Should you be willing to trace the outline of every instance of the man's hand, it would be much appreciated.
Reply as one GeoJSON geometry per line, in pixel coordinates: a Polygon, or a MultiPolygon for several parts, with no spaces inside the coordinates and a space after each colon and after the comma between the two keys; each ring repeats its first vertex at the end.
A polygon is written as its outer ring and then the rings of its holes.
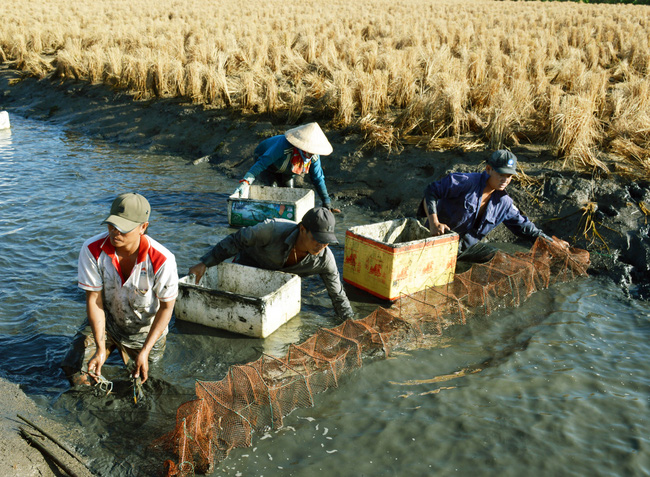
{"type": "Polygon", "coordinates": [[[330,206],[325,207],[327,208],[334,214],[340,214],[341,212],[341,210],[337,208],[330,206]]]}
{"type": "Polygon", "coordinates": [[[148,378],[149,356],[149,352],[142,349],[138,355],[136,361],[136,366],[133,375],[134,379],[135,378],[141,377],[141,383],[144,383],[148,378]]]}
{"type": "Polygon", "coordinates": [[[451,231],[450,227],[445,224],[441,223],[436,220],[435,222],[431,221],[431,215],[429,221],[431,236],[437,236],[442,235],[448,233],[452,232],[451,231]]]}
{"type": "Polygon", "coordinates": [[[189,274],[195,276],[195,284],[198,284],[202,277],[205,273],[207,269],[207,267],[203,262],[199,262],[199,263],[195,265],[189,269],[189,274]]]}
{"type": "Polygon", "coordinates": [[[86,309],[88,318],[92,331],[96,347],[95,353],[88,364],[88,373],[97,380],[101,373],[101,369],[107,358],[106,347],[105,321],[106,321],[103,303],[102,291],[86,291],[86,309]]]}
{"type": "Polygon", "coordinates": [[[88,372],[91,376],[97,380],[97,377],[101,375],[101,369],[103,365],[106,360],[106,349],[97,349],[96,353],[89,362],[88,367],[88,372]]]}
{"type": "Polygon", "coordinates": [[[438,221],[437,213],[431,213],[428,208],[424,200],[424,209],[427,215],[427,218],[431,235],[432,236],[437,236],[452,232],[449,226],[438,221]]]}
{"type": "Polygon", "coordinates": [[[135,368],[132,377],[141,379],[142,384],[148,379],[149,360],[149,356],[152,350],[167,328],[170,321],[176,299],[166,301],[161,301],[160,305],[152,324],[144,344],[142,348],[139,352],[135,364],[135,368]]]}

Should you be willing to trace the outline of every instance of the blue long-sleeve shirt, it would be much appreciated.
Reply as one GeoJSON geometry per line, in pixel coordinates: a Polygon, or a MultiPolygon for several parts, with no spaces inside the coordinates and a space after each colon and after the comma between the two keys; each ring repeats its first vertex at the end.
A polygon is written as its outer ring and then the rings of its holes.
{"type": "MultiPolygon", "coordinates": [[[[274,172],[285,173],[291,173],[291,158],[294,146],[288,141],[284,135],[277,135],[264,140],[256,148],[254,152],[254,156],[257,160],[255,164],[247,172],[257,178],[262,171],[269,169],[274,172]]],[[[329,208],[331,200],[328,194],[325,182],[325,178],[320,158],[314,158],[311,163],[308,174],[324,206],[329,208]]]]}
{"type": "Polygon", "coordinates": [[[461,251],[482,240],[488,233],[501,223],[518,236],[532,240],[539,236],[551,239],[538,228],[515,206],[511,197],[504,191],[494,190],[487,204],[483,217],[478,217],[480,209],[482,193],[485,188],[489,175],[486,171],[482,173],[452,173],[440,180],[429,184],[425,191],[425,201],[429,214],[436,212],[439,222],[447,225],[461,236],[461,251]]]}

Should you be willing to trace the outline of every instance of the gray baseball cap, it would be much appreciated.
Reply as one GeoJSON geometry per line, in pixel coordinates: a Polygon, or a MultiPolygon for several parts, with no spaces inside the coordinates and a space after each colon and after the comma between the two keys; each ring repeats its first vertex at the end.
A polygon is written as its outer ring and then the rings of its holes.
{"type": "Polygon", "coordinates": [[[496,150],[490,157],[487,161],[487,164],[491,166],[495,171],[501,174],[517,174],[516,169],[517,162],[517,158],[512,152],[505,150],[496,150]]]}
{"type": "Polygon", "coordinates": [[[334,215],[329,209],[322,207],[317,207],[306,212],[302,219],[301,223],[312,235],[315,240],[322,244],[339,243],[334,233],[335,221],[334,215]]]}
{"type": "Polygon", "coordinates": [[[126,193],[118,196],[112,203],[109,216],[102,223],[107,223],[112,225],[122,233],[127,233],[131,231],[141,224],[148,222],[151,209],[149,203],[145,197],[136,193],[126,193]]]}

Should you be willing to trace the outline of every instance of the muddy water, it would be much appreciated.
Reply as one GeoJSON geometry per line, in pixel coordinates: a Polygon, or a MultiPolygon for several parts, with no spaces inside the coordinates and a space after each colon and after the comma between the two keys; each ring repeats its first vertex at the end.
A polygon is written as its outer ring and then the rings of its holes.
{"type": "MultiPolygon", "coordinates": [[[[647,475],[650,471],[649,413],[650,381],[650,305],[626,299],[614,285],[589,278],[537,293],[518,309],[502,311],[449,332],[435,347],[399,354],[391,359],[372,361],[340,383],[339,389],[316,396],[316,406],[290,414],[283,428],[253,437],[253,448],[237,449],[217,468],[215,475],[269,476],[276,475],[435,475],[647,475]]],[[[328,297],[317,278],[304,280],[302,313],[265,340],[255,340],[179,321],[173,322],[163,363],[150,371],[154,377],[145,385],[146,399],[135,405],[127,374],[115,359],[103,371],[116,385],[109,396],[71,390],[58,366],[72,337],[85,318],[84,299],[76,284],[76,259],[83,240],[99,232],[113,196],[122,191],[139,191],[153,204],[150,234],[174,252],[183,274],[217,238],[229,233],[225,208],[227,194],[237,185],[233,180],[221,177],[207,164],[194,165],[175,157],[143,153],[73,135],[56,126],[12,116],[12,130],[0,132],[0,375],[21,385],[51,417],[85,426],[87,439],[79,449],[99,475],[151,475],[160,470],[165,456],[149,448],[151,441],[172,429],[177,406],[193,397],[194,379],[219,380],[230,365],[254,360],[263,352],[283,356],[289,343],[302,340],[321,327],[336,323],[328,297]]],[[[376,220],[371,214],[348,206],[337,224],[341,239],[347,227],[376,220]]],[[[377,304],[366,295],[350,290],[354,308],[363,316],[377,304]]],[[[333,248],[340,267],[343,249],[333,248]]]]}

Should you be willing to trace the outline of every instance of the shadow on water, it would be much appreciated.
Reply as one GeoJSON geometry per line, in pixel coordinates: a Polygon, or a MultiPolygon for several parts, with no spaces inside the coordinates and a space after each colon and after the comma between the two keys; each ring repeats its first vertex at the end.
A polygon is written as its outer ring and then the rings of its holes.
{"type": "Polygon", "coordinates": [[[53,392],[52,389],[59,389],[67,384],[64,374],[58,365],[67,351],[70,341],[70,337],[53,335],[37,334],[27,334],[22,336],[8,335],[0,335],[0,354],[3,358],[0,362],[0,372],[3,377],[20,385],[27,394],[35,393],[58,394],[58,390],[53,392]],[[20,348],[20,352],[15,351],[20,348]]]}
{"type": "Polygon", "coordinates": [[[129,476],[160,475],[163,461],[170,457],[164,449],[153,445],[155,440],[171,429],[170,423],[179,405],[193,398],[194,394],[155,377],[151,377],[142,385],[144,396],[136,402],[134,398],[134,387],[125,369],[108,365],[104,374],[112,380],[112,388],[110,393],[96,387],[79,386],[71,388],[60,396],[53,405],[53,410],[66,414],[68,419],[82,427],[88,436],[93,436],[83,451],[90,467],[96,475],[114,475],[129,476]]]}
{"type": "MultiPolygon", "coordinates": [[[[230,365],[246,363],[259,358],[263,349],[263,344],[265,340],[248,337],[243,335],[180,320],[175,320],[173,327],[174,338],[178,341],[175,352],[180,356],[187,355],[181,362],[187,362],[186,359],[193,361],[197,359],[204,360],[210,360],[214,357],[218,357],[219,363],[230,365]],[[208,342],[213,342],[216,346],[206,346],[208,342]]],[[[214,379],[214,375],[202,377],[204,379],[214,379]]]]}
{"type": "MultiPolygon", "coordinates": [[[[409,386],[415,385],[419,382],[428,389],[424,394],[442,391],[449,380],[454,380],[454,387],[460,388],[468,385],[470,376],[479,373],[499,373],[499,367],[510,366],[515,356],[521,354],[525,355],[536,335],[554,311],[554,298],[558,290],[552,289],[537,292],[518,308],[500,308],[487,315],[478,312],[467,316],[467,323],[454,325],[444,329],[440,336],[433,335],[423,340],[416,349],[408,349],[405,354],[406,362],[397,368],[408,367],[408,362],[414,359],[428,361],[432,364],[431,368],[438,368],[440,373],[420,379],[407,380],[409,386]],[[433,392],[430,386],[436,382],[433,392]],[[440,354],[435,350],[445,350],[440,354]],[[444,353],[445,359],[439,359],[444,353]]],[[[393,363],[386,365],[392,367],[393,363]]]]}

